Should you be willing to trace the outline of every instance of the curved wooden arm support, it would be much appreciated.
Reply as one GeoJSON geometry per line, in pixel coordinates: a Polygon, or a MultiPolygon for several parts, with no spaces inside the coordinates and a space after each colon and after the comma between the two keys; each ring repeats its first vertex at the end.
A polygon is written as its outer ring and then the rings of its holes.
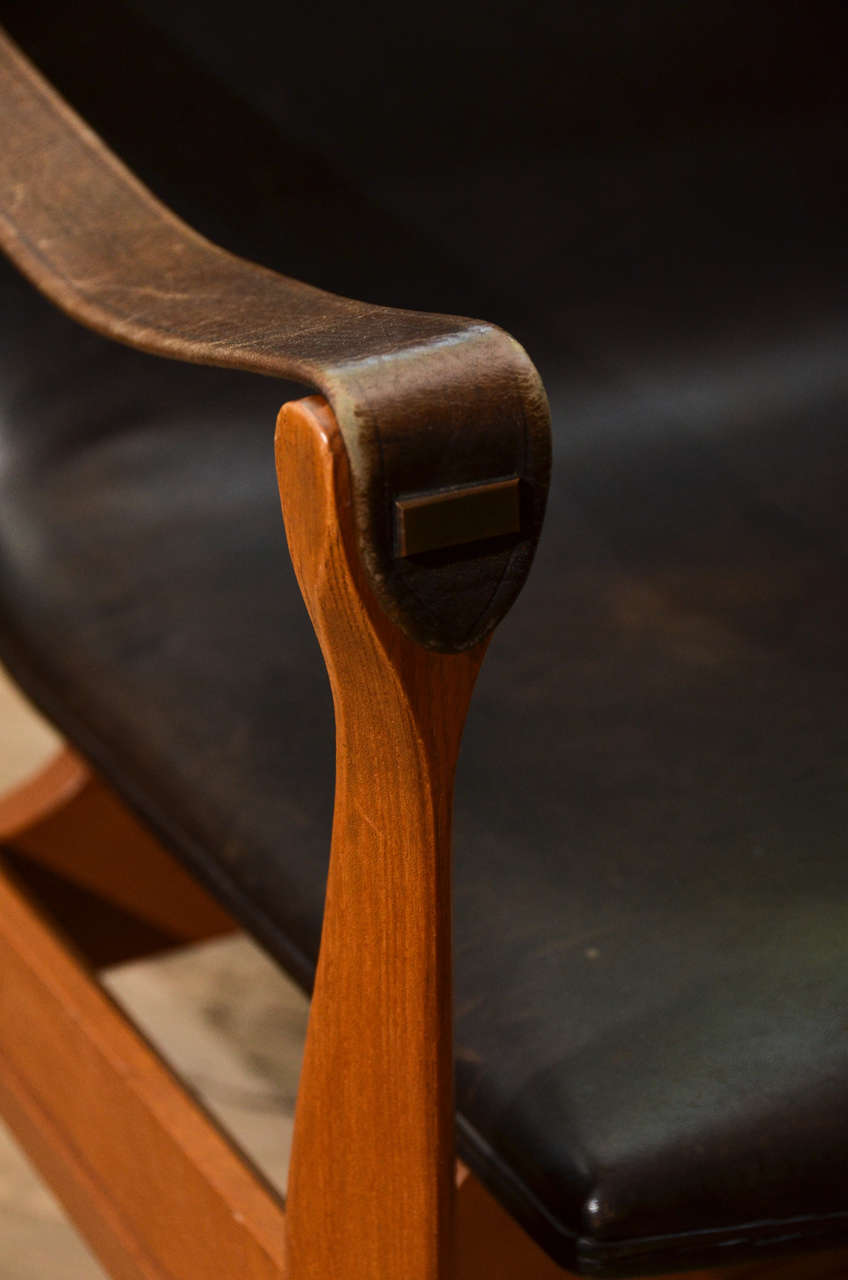
{"type": "Polygon", "coordinates": [[[399,310],[347,299],[290,279],[227,253],[182,222],[133,176],[58,96],[0,30],[0,246],[44,293],[76,319],[106,335],[155,354],[297,380],[321,390],[333,404],[350,459],[357,544],[372,588],[390,617],[421,642],[448,651],[470,647],[496,624],[523,585],[541,528],[550,470],[550,417],[540,378],[522,347],[498,327],[479,321],[399,310]],[[395,555],[399,539],[392,518],[396,501],[429,492],[437,501],[464,489],[472,494],[457,538],[437,555],[395,555]],[[520,483],[519,518],[491,521],[492,505],[473,496],[513,477],[520,483]],[[462,583],[459,603],[451,598],[456,584],[462,583]]]}
{"type": "Polygon", "coordinates": [[[352,1280],[447,1280],[453,1265],[453,1092],[450,869],[453,775],[463,724],[485,644],[461,655],[440,655],[417,646],[385,619],[364,579],[354,547],[348,463],[338,427],[326,402],[313,398],[283,407],[277,431],[277,461],[289,547],[302,591],[325,658],[334,697],[337,740],[336,802],[322,942],[296,1115],[287,1211],[290,1280],[341,1278],[352,1280]]]}

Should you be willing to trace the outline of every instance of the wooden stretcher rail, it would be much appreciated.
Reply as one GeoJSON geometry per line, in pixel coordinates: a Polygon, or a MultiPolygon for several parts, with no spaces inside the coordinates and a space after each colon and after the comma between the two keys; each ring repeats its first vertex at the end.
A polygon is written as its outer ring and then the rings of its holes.
{"type": "Polygon", "coordinates": [[[53,873],[93,893],[158,930],[175,945],[204,939],[236,930],[235,921],[192,878],[133,815],[110,788],[94,774],[80,757],[66,747],[31,779],[0,799],[0,842],[53,873]]]}
{"type": "Polygon", "coordinates": [[[120,1280],[236,1280],[280,1280],[284,1273],[284,1208],[116,1007],[48,929],[0,871],[0,1111],[80,1227],[109,1272],[120,1280]]]}

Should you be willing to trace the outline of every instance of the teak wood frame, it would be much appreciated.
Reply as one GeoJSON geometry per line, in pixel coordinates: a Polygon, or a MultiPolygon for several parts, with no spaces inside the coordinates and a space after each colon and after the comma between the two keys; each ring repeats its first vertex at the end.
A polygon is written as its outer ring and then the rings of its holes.
{"type": "MultiPolygon", "coordinates": [[[[336,808],[322,945],[298,1103],[288,1205],[283,1207],[0,868],[0,1110],[111,1273],[120,1280],[435,1280],[549,1280],[563,1275],[454,1159],[451,1021],[450,835],[453,774],[463,722],[485,646],[450,657],[418,647],[386,620],[362,578],[354,548],[347,460],[333,415],[324,401],[314,397],[283,407],[276,439],[287,535],[298,578],[324,653],[336,706],[338,754],[336,808]]],[[[34,781],[0,802],[0,842],[186,940],[221,932],[232,923],[77,758],[66,752],[34,781]]],[[[737,1274],[817,1280],[846,1273],[844,1253],[733,1270],[737,1274]]]]}
{"type": "Polygon", "coordinates": [[[347,456],[333,416],[324,400],[313,399],[283,408],[277,434],[278,474],[291,557],[325,660],[333,692],[337,742],[336,799],[322,941],[297,1107],[288,1196],[287,1253],[292,1275],[317,1280],[349,1273],[352,1257],[364,1277],[404,1276],[409,1280],[448,1280],[453,1257],[453,1080],[451,972],[450,842],[453,776],[462,728],[485,644],[457,656],[420,648],[386,620],[363,579],[355,550],[347,456]]]}

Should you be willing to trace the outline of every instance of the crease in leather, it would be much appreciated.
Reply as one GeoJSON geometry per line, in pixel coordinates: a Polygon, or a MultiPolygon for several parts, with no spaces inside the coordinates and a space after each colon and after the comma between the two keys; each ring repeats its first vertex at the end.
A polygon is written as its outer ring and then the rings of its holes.
{"type": "Polygon", "coordinates": [[[154,354],[307,382],[327,396],[337,417],[350,461],[360,553],[375,594],[389,616],[419,643],[451,652],[472,646],[493,628],[513,602],[529,571],[543,518],[550,473],[550,413],[539,376],[520,344],[496,326],[473,320],[406,311],[345,299],[237,258],[196,233],[157,200],[87,128],[0,31],[0,107],[9,126],[0,155],[5,208],[0,208],[0,243],[18,267],[55,303],[94,330],[154,354]],[[391,530],[391,503],[397,494],[481,482],[499,474],[519,474],[524,488],[522,528],[518,537],[478,542],[453,555],[395,558],[391,530]]]}

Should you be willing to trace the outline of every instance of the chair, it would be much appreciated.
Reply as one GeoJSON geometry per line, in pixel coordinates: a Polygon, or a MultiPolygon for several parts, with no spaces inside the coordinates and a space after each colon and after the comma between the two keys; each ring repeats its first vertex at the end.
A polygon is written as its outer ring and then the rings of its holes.
{"type": "Polygon", "coordinates": [[[0,1108],[114,1275],[142,1280],[231,1276],[299,1280],[475,1280],[673,1273],[841,1276],[848,1268],[848,890],[846,472],[844,16],[840,6],[504,5],[297,11],[40,3],[1,10],[0,236],[5,247],[0,362],[0,659],[72,747],[0,808],[0,1108]],[[90,966],[229,929],[237,921],[314,995],[285,1209],[97,986],[90,966]],[[268,427],[282,400],[275,451],[290,561],[280,527],[268,427]]]}

